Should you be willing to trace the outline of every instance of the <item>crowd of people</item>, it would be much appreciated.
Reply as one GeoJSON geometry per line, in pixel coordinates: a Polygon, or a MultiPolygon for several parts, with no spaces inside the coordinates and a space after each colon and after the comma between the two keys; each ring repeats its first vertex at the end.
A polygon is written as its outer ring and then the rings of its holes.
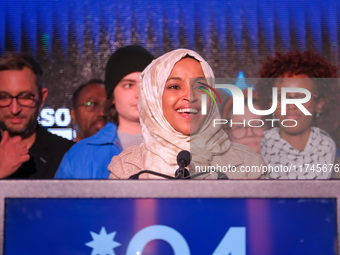
{"type": "Polygon", "coordinates": [[[178,161],[178,154],[183,151],[189,151],[191,159],[184,166],[190,178],[205,179],[323,179],[340,178],[337,149],[340,145],[340,124],[337,116],[340,112],[337,102],[340,98],[340,88],[337,82],[337,68],[315,53],[311,51],[279,53],[263,62],[259,72],[259,79],[253,90],[251,108],[248,99],[248,89],[244,91],[244,114],[236,114],[232,97],[223,105],[220,113],[216,103],[217,97],[214,93],[215,79],[213,71],[207,62],[196,52],[186,49],[173,50],[157,58],[141,46],[131,45],[117,49],[110,57],[105,68],[105,80],[92,79],[80,85],[73,94],[71,111],[72,127],[77,133],[73,142],[50,133],[38,123],[37,118],[48,93],[41,80],[42,69],[34,59],[24,54],[7,52],[0,60],[0,178],[15,179],[126,179],[139,173],[142,179],[177,177],[177,170],[183,168],[178,161]],[[270,114],[255,114],[252,107],[264,112],[273,109],[270,114]],[[215,125],[215,120],[224,118],[226,125],[215,125]]]}

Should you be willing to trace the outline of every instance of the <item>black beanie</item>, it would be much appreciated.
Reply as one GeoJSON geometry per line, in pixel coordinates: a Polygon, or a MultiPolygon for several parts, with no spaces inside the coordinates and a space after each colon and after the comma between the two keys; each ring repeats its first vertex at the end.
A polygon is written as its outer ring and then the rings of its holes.
{"type": "Polygon", "coordinates": [[[121,79],[127,75],[134,72],[142,72],[152,61],[155,57],[148,51],[142,47],[138,45],[132,45],[120,48],[113,53],[108,61],[106,65],[105,72],[105,86],[106,94],[107,98],[110,98],[115,88],[121,79]]]}

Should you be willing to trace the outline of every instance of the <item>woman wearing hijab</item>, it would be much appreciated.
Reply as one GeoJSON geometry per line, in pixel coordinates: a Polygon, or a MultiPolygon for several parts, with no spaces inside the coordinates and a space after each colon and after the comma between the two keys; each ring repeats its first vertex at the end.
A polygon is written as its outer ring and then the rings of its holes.
{"type": "MultiPolygon", "coordinates": [[[[142,73],[139,91],[139,106],[142,131],[145,143],[140,146],[134,146],[129,148],[113,158],[108,168],[110,172],[110,179],[126,179],[142,170],[151,170],[162,174],[173,176],[178,167],[176,158],[179,152],[183,150],[191,151],[192,159],[190,166],[190,176],[200,173],[205,173],[196,178],[215,179],[219,177],[221,172],[229,178],[240,179],[250,178],[255,179],[261,176],[264,163],[261,156],[245,146],[232,144],[227,135],[219,125],[213,126],[213,120],[221,118],[216,106],[207,96],[207,115],[201,113],[201,98],[208,86],[213,86],[214,76],[213,71],[205,60],[195,52],[187,49],[179,49],[170,52],[153,61],[142,73]],[[253,169],[257,165],[257,172],[253,169]],[[254,167],[251,172],[249,167],[254,167]]],[[[156,178],[155,176],[145,173],[139,178],[156,178]]]]}

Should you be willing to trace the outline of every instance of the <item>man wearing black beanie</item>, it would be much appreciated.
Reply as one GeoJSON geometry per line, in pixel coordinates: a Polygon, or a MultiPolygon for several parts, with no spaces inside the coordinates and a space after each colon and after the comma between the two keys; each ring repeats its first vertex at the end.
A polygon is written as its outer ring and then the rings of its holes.
{"type": "Polygon", "coordinates": [[[106,64],[105,73],[105,87],[107,99],[104,106],[104,114],[109,122],[96,134],[83,140],[73,146],[65,155],[55,176],[56,179],[107,179],[109,175],[107,167],[112,157],[119,154],[124,149],[133,145],[138,145],[142,142],[141,127],[139,121],[139,115],[137,106],[138,100],[139,75],[155,57],[143,47],[136,45],[130,45],[119,49],[113,53],[106,64]]]}

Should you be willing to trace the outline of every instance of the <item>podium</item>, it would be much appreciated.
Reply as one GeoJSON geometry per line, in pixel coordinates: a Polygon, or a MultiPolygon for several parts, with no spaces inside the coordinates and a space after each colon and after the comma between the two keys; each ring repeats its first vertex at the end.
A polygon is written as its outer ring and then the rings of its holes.
{"type": "Polygon", "coordinates": [[[5,180],[0,182],[0,253],[5,255],[30,254],[164,254],[186,255],[190,254],[237,255],[324,254],[339,254],[339,236],[340,180],[311,181],[227,180],[101,180],[72,180],[24,181],[5,180]]]}

